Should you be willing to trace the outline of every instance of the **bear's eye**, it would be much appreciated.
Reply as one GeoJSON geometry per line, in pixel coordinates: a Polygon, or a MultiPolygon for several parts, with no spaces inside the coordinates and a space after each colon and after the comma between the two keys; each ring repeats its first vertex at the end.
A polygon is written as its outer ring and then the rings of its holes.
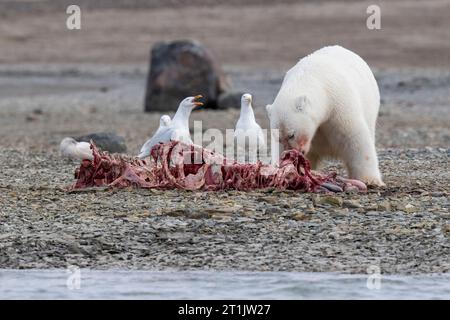
{"type": "Polygon", "coordinates": [[[289,134],[288,137],[288,139],[291,140],[296,136],[292,133],[293,134],[289,134]]]}

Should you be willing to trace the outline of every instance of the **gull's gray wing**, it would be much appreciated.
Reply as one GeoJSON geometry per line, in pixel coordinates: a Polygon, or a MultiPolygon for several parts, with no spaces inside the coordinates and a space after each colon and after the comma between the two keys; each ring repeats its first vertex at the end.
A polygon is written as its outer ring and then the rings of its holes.
{"type": "Polygon", "coordinates": [[[168,127],[162,127],[164,128],[159,128],[152,138],[147,141],[142,147],[140,151],[140,153],[138,157],[142,159],[150,155],[150,152],[153,147],[154,146],[159,143],[165,143],[170,141],[171,137],[171,132],[172,130],[168,127]]]}

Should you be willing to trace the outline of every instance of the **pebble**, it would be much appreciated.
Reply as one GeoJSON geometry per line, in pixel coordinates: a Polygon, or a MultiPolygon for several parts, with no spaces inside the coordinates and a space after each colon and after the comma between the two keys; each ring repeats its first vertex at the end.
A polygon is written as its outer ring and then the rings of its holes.
{"type": "Polygon", "coordinates": [[[349,208],[360,208],[363,206],[356,200],[344,200],[342,205],[344,206],[342,207],[349,208]]]}
{"type": "Polygon", "coordinates": [[[331,205],[335,207],[342,207],[343,203],[343,199],[341,197],[333,196],[324,196],[314,195],[313,198],[313,202],[315,206],[320,205],[327,204],[331,205]]]}
{"type": "Polygon", "coordinates": [[[280,208],[276,207],[268,207],[265,211],[266,214],[278,214],[282,213],[282,210],[280,208]]]}
{"type": "Polygon", "coordinates": [[[435,197],[440,197],[447,196],[447,193],[445,192],[432,192],[431,191],[430,196],[435,197]]]}
{"type": "Polygon", "coordinates": [[[383,201],[379,203],[378,202],[377,210],[380,211],[391,211],[391,203],[389,201],[385,200],[386,201],[383,201]]]}
{"type": "Polygon", "coordinates": [[[448,224],[444,226],[443,229],[444,233],[450,233],[450,224],[448,224]]]}
{"type": "Polygon", "coordinates": [[[309,216],[303,213],[298,213],[293,216],[292,215],[292,219],[297,221],[301,221],[309,219],[309,216]]]}
{"type": "Polygon", "coordinates": [[[416,212],[417,210],[415,206],[411,204],[406,204],[403,209],[404,209],[405,212],[410,213],[416,212]]]}

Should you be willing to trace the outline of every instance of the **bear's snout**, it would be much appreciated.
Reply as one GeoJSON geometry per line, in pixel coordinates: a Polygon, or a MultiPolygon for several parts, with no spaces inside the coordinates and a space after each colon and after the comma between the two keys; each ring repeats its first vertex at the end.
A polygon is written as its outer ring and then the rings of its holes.
{"type": "Polygon", "coordinates": [[[311,143],[310,142],[311,139],[306,135],[303,134],[299,136],[296,143],[297,144],[296,149],[300,151],[303,155],[306,155],[309,151],[311,143]]]}

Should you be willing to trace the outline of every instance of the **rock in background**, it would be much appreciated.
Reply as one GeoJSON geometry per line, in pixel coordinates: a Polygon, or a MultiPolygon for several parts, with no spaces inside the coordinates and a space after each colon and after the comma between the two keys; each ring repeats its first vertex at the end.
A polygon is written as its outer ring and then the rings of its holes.
{"type": "Polygon", "coordinates": [[[124,137],[119,136],[115,133],[109,132],[104,132],[100,133],[96,133],[90,134],[83,136],[74,138],[75,140],[89,142],[93,140],[97,147],[104,151],[107,151],[111,153],[125,153],[127,150],[124,137]]]}
{"type": "Polygon", "coordinates": [[[233,108],[240,109],[241,107],[241,101],[242,95],[246,93],[242,91],[232,91],[228,92],[225,92],[219,95],[217,106],[220,109],[224,109],[233,108]]]}
{"type": "Polygon", "coordinates": [[[219,95],[227,90],[230,86],[229,81],[219,67],[210,52],[203,46],[196,41],[186,40],[181,40],[168,43],[158,43],[152,48],[151,55],[151,63],[148,76],[147,89],[145,101],[145,111],[175,111],[178,107],[179,103],[186,97],[200,94],[204,96],[203,102],[206,108],[217,108],[217,103],[219,95]]]}

